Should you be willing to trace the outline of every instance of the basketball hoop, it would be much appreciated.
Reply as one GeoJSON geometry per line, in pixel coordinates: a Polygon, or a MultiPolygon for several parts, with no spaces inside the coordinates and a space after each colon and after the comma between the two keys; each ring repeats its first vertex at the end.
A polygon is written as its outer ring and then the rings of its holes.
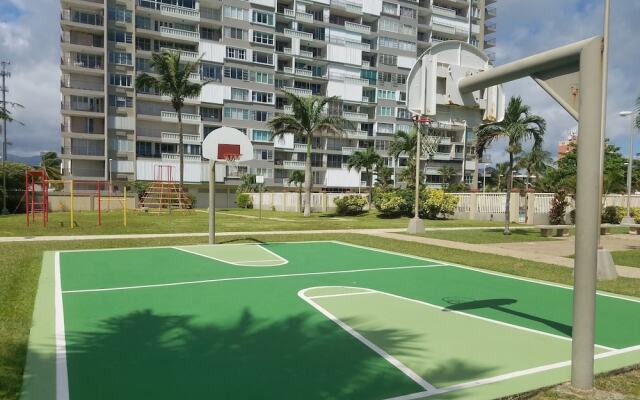
{"type": "Polygon", "coordinates": [[[240,155],[226,155],[224,158],[227,168],[227,176],[233,177],[238,176],[238,166],[240,158],[240,155]]]}

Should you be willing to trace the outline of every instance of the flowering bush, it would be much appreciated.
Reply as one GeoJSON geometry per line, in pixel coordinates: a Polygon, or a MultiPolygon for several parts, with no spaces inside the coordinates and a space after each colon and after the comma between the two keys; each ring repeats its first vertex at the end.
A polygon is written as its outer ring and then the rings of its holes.
{"type": "Polygon", "coordinates": [[[565,223],[565,217],[566,209],[569,203],[566,197],[566,192],[562,189],[555,193],[552,202],[551,207],[548,214],[549,219],[549,223],[553,225],[561,225],[565,223]]]}
{"type": "Polygon", "coordinates": [[[367,205],[367,201],[364,197],[357,195],[347,195],[336,199],[335,197],[334,202],[337,208],[336,210],[336,214],[341,215],[357,215],[363,213],[363,208],[367,205]]]}
{"type": "Polygon", "coordinates": [[[447,193],[440,189],[425,188],[424,195],[426,199],[423,204],[424,212],[428,219],[435,219],[442,215],[445,219],[449,215],[454,215],[458,202],[458,198],[451,194],[447,193]]]}
{"type": "Polygon", "coordinates": [[[394,192],[386,192],[377,194],[374,200],[374,205],[378,210],[382,216],[387,217],[396,217],[401,215],[406,207],[406,201],[398,194],[394,192]]]}

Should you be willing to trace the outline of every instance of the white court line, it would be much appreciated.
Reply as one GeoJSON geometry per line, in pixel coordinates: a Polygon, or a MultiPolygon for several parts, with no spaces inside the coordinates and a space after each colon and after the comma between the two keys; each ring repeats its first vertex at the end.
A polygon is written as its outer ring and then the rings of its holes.
{"type": "MultiPolygon", "coordinates": [[[[555,369],[570,366],[571,360],[549,364],[524,370],[516,371],[509,373],[492,377],[466,382],[435,390],[436,391],[423,391],[386,399],[387,400],[412,400],[431,397],[437,395],[484,385],[503,381],[519,377],[530,375],[555,369]]],[[[640,351],[640,345],[617,350],[613,350],[608,352],[595,355],[593,359],[602,359],[622,354],[636,351],[640,351]]]]}
{"type": "Polygon", "coordinates": [[[367,339],[347,324],[342,321],[321,306],[316,303],[310,298],[305,295],[305,291],[324,287],[316,287],[303,289],[298,292],[298,296],[304,300],[318,311],[368,347],[381,356],[388,362],[397,368],[407,376],[423,388],[429,391],[435,390],[435,387],[421,377],[416,373],[401,362],[367,339]]]}
{"type": "MultiPolygon", "coordinates": [[[[511,328],[547,336],[571,342],[572,338],[549,333],[535,329],[520,326],[471,314],[457,310],[453,310],[415,299],[367,288],[353,287],[348,288],[363,290],[363,292],[330,295],[324,296],[315,296],[309,298],[334,297],[338,297],[356,294],[380,294],[419,304],[440,310],[460,315],[511,328]],[[369,290],[369,292],[364,292],[364,290],[369,290]]],[[[596,344],[595,346],[610,351],[616,351],[617,349],[596,344]]],[[[334,286],[326,286],[330,288],[334,286]]]]}
{"type": "Polygon", "coordinates": [[[367,291],[354,292],[342,293],[326,295],[311,296],[307,296],[307,298],[312,299],[328,298],[337,297],[351,296],[358,295],[363,295],[376,293],[375,291],[371,290],[365,290],[367,291]]]}
{"type": "Polygon", "coordinates": [[[298,273],[271,275],[250,276],[244,277],[237,277],[214,279],[191,281],[174,282],[170,283],[130,286],[105,288],[68,290],[62,292],[63,294],[78,293],[103,292],[135,289],[150,288],[165,287],[186,285],[212,283],[218,282],[263,279],[294,277],[302,276],[325,275],[351,273],[356,273],[380,271],[389,271],[407,269],[432,268],[442,267],[439,263],[429,265],[406,266],[394,267],[383,267],[377,268],[359,269],[332,271],[316,272],[298,273]]]}
{"type": "MultiPolygon", "coordinates": [[[[353,244],[336,240],[331,240],[330,242],[347,246],[395,255],[424,261],[437,262],[445,266],[451,266],[456,268],[465,269],[486,274],[512,279],[524,281],[549,286],[570,290],[574,290],[572,286],[555,283],[503,273],[452,263],[429,258],[412,255],[386,250],[360,245],[353,244]]],[[[597,295],[624,300],[631,302],[640,303],[640,299],[628,296],[623,296],[601,291],[597,291],[597,295]]],[[[272,242],[276,244],[280,242],[272,242]]]]}
{"type": "MultiPolygon", "coordinates": [[[[220,262],[237,266],[251,267],[251,265],[248,265],[240,261],[235,262],[226,260],[209,255],[204,254],[182,248],[178,247],[172,247],[170,248],[188,253],[206,258],[212,259],[220,262]]],[[[272,252],[269,253],[273,254],[277,259],[281,260],[278,264],[277,260],[255,260],[260,262],[267,261],[272,261],[273,263],[269,265],[261,265],[264,266],[279,266],[287,264],[289,261],[272,252]]]]}
{"type": "Polygon", "coordinates": [[[54,288],[55,297],[54,301],[55,305],[55,332],[56,354],[56,400],[69,400],[68,376],[66,350],[65,326],[61,284],[60,261],[60,255],[57,251],[54,256],[54,270],[55,290],[54,288]]]}

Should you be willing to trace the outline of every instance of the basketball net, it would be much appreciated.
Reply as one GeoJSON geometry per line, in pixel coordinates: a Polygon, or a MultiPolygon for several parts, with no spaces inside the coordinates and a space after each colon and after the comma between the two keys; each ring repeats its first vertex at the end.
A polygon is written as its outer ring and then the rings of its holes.
{"type": "Polygon", "coordinates": [[[429,130],[432,119],[428,117],[415,115],[413,119],[417,126],[418,132],[421,135],[420,140],[420,149],[421,155],[426,156],[430,158],[436,153],[441,139],[439,136],[433,136],[429,135],[429,130]]]}
{"type": "Polygon", "coordinates": [[[227,175],[230,176],[238,176],[238,167],[240,156],[241,155],[230,154],[226,154],[224,157],[225,162],[227,167],[227,175]]]}

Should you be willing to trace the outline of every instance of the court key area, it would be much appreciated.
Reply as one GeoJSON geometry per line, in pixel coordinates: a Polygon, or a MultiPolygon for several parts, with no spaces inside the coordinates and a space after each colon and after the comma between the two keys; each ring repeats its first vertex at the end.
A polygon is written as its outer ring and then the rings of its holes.
{"type": "MultiPolygon", "coordinates": [[[[428,259],[332,241],[315,242],[257,243],[50,252],[45,254],[36,301],[25,374],[24,399],[270,399],[493,399],[567,381],[570,375],[572,304],[572,288],[428,259]]],[[[601,292],[597,295],[596,369],[600,372],[640,363],[640,300],[601,292]]]]}

